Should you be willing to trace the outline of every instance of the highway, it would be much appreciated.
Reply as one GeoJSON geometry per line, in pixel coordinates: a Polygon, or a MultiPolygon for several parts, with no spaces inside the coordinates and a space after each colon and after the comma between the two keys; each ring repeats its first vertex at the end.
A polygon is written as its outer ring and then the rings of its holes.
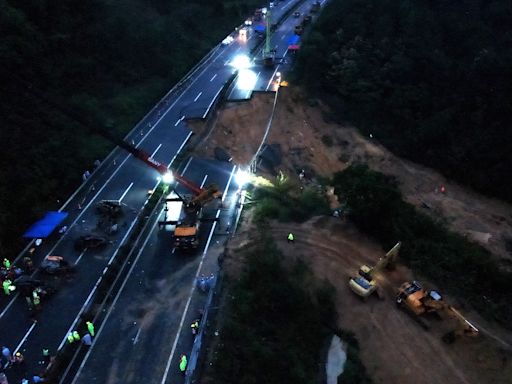
{"type": "MultiPolygon", "coordinates": [[[[240,74],[236,81],[234,81],[227,93],[227,99],[231,101],[241,101],[249,99],[254,91],[276,91],[276,73],[284,74],[290,69],[293,62],[293,55],[288,53],[289,39],[295,35],[294,30],[295,26],[300,23],[304,15],[307,15],[314,1],[310,0],[302,3],[296,10],[301,14],[299,18],[296,18],[291,15],[284,20],[271,35],[271,40],[270,47],[276,50],[275,57],[276,66],[269,68],[262,66],[264,65],[254,63],[248,68],[240,74]],[[248,81],[242,77],[249,77],[248,81]]],[[[254,57],[256,63],[261,59],[263,46],[255,52],[254,57]]],[[[289,3],[283,4],[282,2],[277,9],[289,9],[289,3]]],[[[253,31],[251,38],[264,40],[264,38],[257,36],[253,31]]],[[[246,49],[239,53],[249,54],[246,49]]],[[[276,11],[271,13],[275,15],[276,11]]]]}
{"type": "MultiPolygon", "coordinates": [[[[3,296],[0,302],[0,342],[13,350],[22,352],[26,360],[24,365],[8,368],[7,375],[11,382],[18,382],[24,377],[28,377],[44,368],[40,363],[42,347],[49,348],[53,355],[65,342],[65,338],[81,316],[87,316],[90,300],[107,266],[114,262],[121,244],[129,235],[135,224],[135,220],[147,200],[147,191],[157,185],[158,173],[117,148],[101,165],[83,186],[61,209],[70,213],[65,223],[69,229],[62,235],[55,234],[47,239],[37,249],[33,260],[37,266],[46,255],[61,255],[77,267],[77,272],[70,279],[43,278],[58,287],[58,292],[43,304],[43,310],[36,317],[35,322],[30,319],[25,302],[19,295],[3,296]],[[86,250],[80,253],[73,248],[77,237],[85,233],[98,233],[95,204],[103,199],[120,199],[126,205],[118,233],[108,238],[111,242],[104,250],[86,250]]],[[[250,39],[245,43],[235,42],[228,46],[216,46],[194,71],[167,95],[151,113],[147,115],[127,137],[128,141],[152,154],[156,160],[172,165],[178,154],[186,144],[191,135],[186,123],[189,118],[204,118],[233,72],[229,62],[242,50],[250,48],[256,41],[250,39]]],[[[222,185],[226,184],[232,170],[229,164],[220,165],[212,161],[202,162],[198,159],[190,163],[191,178],[201,183],[205,175],[222,185]]],[[[169,262],[184,270],[194,270],[195,257],[188,264],[182,260],[186,256],[174,253],[169,262]]],[[[274,12],[274,18],[286,11],[286,2],[282,2],[274,12]]],[[[151,257],[157,256],[144,253],[140,257],[146,263],[151,263],[151,257]]],[[[156,248],[163,250],[169,248],[163,240],[156,248]]],[[[181,277],[186,281],[191,275],[185,274],[181,277]]]]}
{"type": "MultiPolygon", "coordinates": [[[[232,207],[226,211],[217,210],[220,221],[203,233],[203,243],[205,248],[200,251],[200,256],[186,257],[173,253],[169,235],[154,224],[144,246],[126,279],[125,284],[108,312],[92,347],[83,349],[79,365],[61,382],[75,384],[117,382],[134,382],[169,383],[184,382],[177,366],[181,354],[189,355],[193,341],[190,325],[204,305],[206,295],[193,289],[197,277],[215,272],[217,268],[217,257],[227,239],[226,227],[233,221],[234,204],[229,202],[236,202],[237,185],[231,178],[235,170],[231,164],[208,160],[194,159],[186,165],[185,176],[199,184],[215,183],[224,189],[224,207],[232,207]],[[212,165],[217,168],[213,172],[212,165]]],[[[273,37],[277,50],[277,56],[286,54],[289,38],[298,19],[290,17],[276,31],[273,37]]],[[[261,68],[265,72],[256,86],[268,88],[279,67],[270,70],[261,68]]],[[[313,1],[303,4],[299,11],[306,14],[313,1]]],[[[209,215],[214,216],[216,208],[210,209],[209,215]]],[[[241,49],[237,49],[237,54],[246,53],[241,49]]],[[[231,92],[236,89],[236,83],[231,92]]],[[[290,67],[285,65],[284,70],[290,67]]]]}

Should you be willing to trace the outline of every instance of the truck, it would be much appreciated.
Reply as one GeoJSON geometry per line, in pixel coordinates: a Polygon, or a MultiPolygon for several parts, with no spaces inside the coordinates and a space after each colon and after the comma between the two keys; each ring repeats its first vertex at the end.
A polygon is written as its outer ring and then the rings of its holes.
{"type": "Polygon", "coordinates": [[[203,217],[203,208],[206,203],[213,199],[221,197],[221,193],[215,185],[211,185],[206,188],[201,188],[190,181],[180,176],[180,182],[188,189],[194,193],[190,196],[185,196],[180,194],[175,190],[166,198],[165,219],[159,222],[160,226],[167,225],[174,225],[173,236],[173,244],[175,249],[186,251],[194,251],[199,245],[199,233],[202,222],[216,220],[216,218],[211,219],[203,217]],[[169,203],[174,203],[174,209],[169,209],[169,203]]]}

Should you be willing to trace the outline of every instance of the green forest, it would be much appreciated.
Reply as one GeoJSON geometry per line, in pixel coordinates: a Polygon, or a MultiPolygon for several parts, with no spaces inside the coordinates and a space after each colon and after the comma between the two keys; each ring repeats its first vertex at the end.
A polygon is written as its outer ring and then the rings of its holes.
{"type": "Polygon", "coordinates": [[[364,133],[373,137],[395,153],[439,170],[448,177],[470,186],[483,193],[512,201],[512,183],[507,179],[512,170],[512,134],[510,128],[512,118],[512,2],[505,0],[416,1],[402,0],[331,0],[327,4],[313,30],[304,42],[296,69],[296,76],[312,91],[334,108],[338,122],[353,123],[364,133]]]}
{"type": "Polygon", "coordinates": [[[109,126],[120,137],[124,136],[137,122],[195,63],[248,15],[259,1],[211,0],[207,2],[196,0],[94,0],[88,1],[66,0],[0,0],[0,80],[2,87],[0,106],[0,140],[2,147],[0,174],[0,251],[3,256],[13,257],[22,244],[21,234],[31,222],[41,216],[45,210],[58,208],[81,182],[82,172],[91,168],[95,159],[104,157],[112,148],[111,144],[90,133],[53,106],[62,105],[94,124],[109,126]]]}

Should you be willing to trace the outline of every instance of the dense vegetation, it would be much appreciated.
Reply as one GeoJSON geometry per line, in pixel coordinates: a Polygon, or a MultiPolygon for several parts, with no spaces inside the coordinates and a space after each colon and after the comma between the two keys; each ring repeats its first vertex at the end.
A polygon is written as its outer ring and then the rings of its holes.
{"type": "Polygon", "coordinates": [[[256,203],[254,209],[254,218],[256,222],[261,223],[268,219],[276,219],[282,221],[294,221],[301,222],[310,218],[315,215],[329,214],[329,207],[326,198],[320,190],[308,187],[302,189],[295,183],[280,173],[272,183],[266,181],[255,188],[249,187],[249,199],[256,203]]]}
{"type": "Polygon", "coordinates": [[[334,107],[339,119],[352,121],[364,132],[374,137],[396,153],[440,170],[446,175],[488,194],[512,201],[512,183],[507,179],[512,170],[512,135],[510,129],[512,118],[512,3],[508,0],[413,1],[405,0],[331,0],[303,45],[296,73],[311,91],[315,91],[334,107]]]}
{"type": "Polygon", "coordinates": [[[400,253],[400,258],[422,277],[426,277],[436,283],[442,289],[457,295],[457,297],[478,309],[480,313],[488,318],[494,319],[510,329],[512,322],[512,309],[510,305],[510,293],[512,289],[512,273],[501,270],[494,259],[486,250],[449,231],[440,224],[435,222],[404,201],[394,180],[380,173],[370,170],[366,166],[355,165],[335,175],[332,181],[339,199],[346,202],[350,210],[350,217],[362,231],[368,233],[388,248],[399,240],[403,243],[400,253]]]}
{"type": "MultiPolygon", "coordinates": [[[[336,326],[336,315],[331,297],[332,287],[318,287],[309,269],[303,263],[297,263],[289,271],[280,263],[283,256],[277,249],[271,238],[262,235],[255,247],[251,247],[245,254],[247,261],[240,279],[229,283],[229,293],[225,296],[230,298],[223,314],[223,323],[208,376],[215,383],[237,383],[241,384],[256,383],[320,383],[325,360],[325,345],[336,326]]],[[[346,375],[352,380],[342,381],[348,384],[367,383],[362,366],[356,355],[351,355],[347,365],[352,372],[346,375]]],[[[354,345],[355,340],[350,337],[350,346],[354,345]]]]}
{"type": "Polygon", "coordinates": [[[83,171],[91,168],[94,160],[105,155],[112,146],[68,118],[53,104],[63,105],[89,120],[91,125],[109,125],[115,134],[122,137],[166,91],[214,45],[247,15],[259,1],[213,0],[206,2],[195,0],[96,0],[88,1],[68,0],[56,1],[0,0],[0,81],[2,88],[0,95],[0,140],[2,147],[0,174],[0,254],[12,257],[20,244],[20,235],[29,223],[48,209],[57,208],[80,182],[83,171]]]}

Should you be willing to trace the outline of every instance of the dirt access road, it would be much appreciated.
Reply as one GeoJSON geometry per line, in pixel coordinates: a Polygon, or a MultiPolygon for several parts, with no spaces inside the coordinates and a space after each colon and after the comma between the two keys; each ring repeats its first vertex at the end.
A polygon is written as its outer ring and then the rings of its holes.
{"type": "MultiPolygon", "coordinates": [[[[475,338],[460,339],[454,344],[448,345],[441,341],[441,336],[455,324],[448,321],[431,320],[431,331],[426,331],[405,312],[395,307],[394,300],[394,289],[413,275],[403,266],[392,272],[386,272],[382,282],[384,301],[372,296],[366,303],[351,293],[347,283],[350,276],[363,263],[372,263],[383,253],[379,246],[361,234],[350,224],[335,218],[322,217],[313,219],[299,226],[295,224],[273,223],[271,230],[278,245],[289,262],[299,258],[309,263],[316,277],[328,280],[336,289],[335,299],[339,317],[339,326],[354,332],[361,346],[361,358],[376,383],[397,384],[481,384],[485,383],[502,384],[512,384],[512,353],[503,349],[501,345],[485,335],[475,338]],[[295,234],[296,244],[287,244],[286,237],[291,230],[295,234]]],[[[243,245],[250,232],[250,226],[245,223],[231,247],[235,248],[229,255],[237,255],[236,248],[243,245]]],[[[489,327],[476,313],[464,312],[471,320],[489,327]]]]}
{"type": "MultiPolygon", "coordinates": [[[[373,264],[383,252],[379,245],[360,234],[349,224],[334,218],[317,218],[301,225],[274,223],[272,230],[280,247],[289,260],[300,256],[310,264],[316,276],[327,279],[335,287],[340,326],[355,333],[360,343],[362,359],[376,383],[456,384],[461,383],[512,383],[512,353],[504,349],[503,345],[487,336],[462,340],[452,345],[445,345],[440,339],[450,322],[433,323],[431,332],[425,331],[405,313],[394,307],[394,290],[403,282],[412,278],[411,272],[402,267],[391,274],[387,273],[383,284],[384,300],[372,298],[365,304],[348,289],[347,280],[364,263],[373,264]],[[285,242],[288,231],[293,231],[297,240],[293,247],[285,242]]],[[[321,107],[309,107],[297,91],[287,89],[280,93],[278,106],[267,143],[280,143],[284,159],[279,168],[289,174],[296,174],[301,169],[306,169],[306,177],[317,175],[328,176],[355,161],[366,162],[372,168],[396,176],[406,199],[419,207],[425,201],[431,208],[424,211],[437,216],[441,215],[454,230],[471,236],[484,245],[506,264],[510,257],[506,249],[506,238],[512,233],[511,226],[512,208],[502,203],[479,196],[447,181],[435,172],[397,158],[375,142],[361,137],[356,130],[325,122],[321,107]],[[435,192],[442,184],[447,188],[446,195],[435,192]]],[[[220,113],[215,127],[200,151],[211,155],[215,147],[221,147],[229,151],[235,163],[244,164],[251,158],[258,146],[272,109],[273,95],[256,94],[250,102],[227,105],[220,113]]],[[[464,315],[493,335],[512,344],[512,336],[507,332],[482,320],[477,314],[464,309],[464,315]]],[[[252,224],[244,222],[236,239],[231,246],[235,248],[245,244],[252,224]]],[[[235,272],[242,260],[230,260],[225,266],[235,272]]],[[[447,298],[451,303],[457,306],[455,299],[447,298]]],[[[235,251],[228,254],[236,255],[241,253],[235,251]]]]}

